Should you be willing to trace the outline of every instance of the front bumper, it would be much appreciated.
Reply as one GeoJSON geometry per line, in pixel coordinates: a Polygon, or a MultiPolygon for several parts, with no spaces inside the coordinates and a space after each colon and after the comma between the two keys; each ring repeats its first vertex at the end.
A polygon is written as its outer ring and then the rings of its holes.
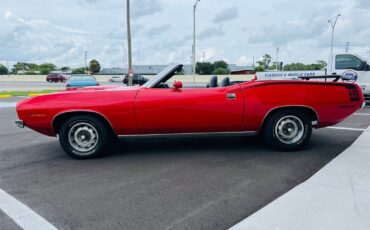
{"type": "Polygon", "coordinates": [[[23,120],[19,120],[15,121],[15,123],[18,127],[23,128],[25,127],[25,124],[23,120]]]}

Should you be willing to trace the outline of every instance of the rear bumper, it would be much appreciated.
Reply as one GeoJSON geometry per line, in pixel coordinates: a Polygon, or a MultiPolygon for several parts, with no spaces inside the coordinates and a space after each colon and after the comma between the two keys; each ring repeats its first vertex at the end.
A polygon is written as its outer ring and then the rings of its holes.
{"type": "Polygon", "coordinates": [[[25,127],[25,124],[23,120],[19,120],[15,121],[15,123],[18,127],[23,128],[25,127]]]}

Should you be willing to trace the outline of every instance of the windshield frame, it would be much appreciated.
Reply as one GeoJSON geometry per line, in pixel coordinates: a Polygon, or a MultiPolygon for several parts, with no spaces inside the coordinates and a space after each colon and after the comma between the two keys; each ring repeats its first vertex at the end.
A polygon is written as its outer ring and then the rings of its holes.
{"type": "Polygon", "coordinates": [[[164,79],[169,76],[169,75],[175,71],[179,70],[178,69],[183,67],[183,65],[179,64],[174,64],[170,65],[164,69],[159,73],[144,84],[141,86],[148,88],[152,88],[154,87],[164,79]]]}

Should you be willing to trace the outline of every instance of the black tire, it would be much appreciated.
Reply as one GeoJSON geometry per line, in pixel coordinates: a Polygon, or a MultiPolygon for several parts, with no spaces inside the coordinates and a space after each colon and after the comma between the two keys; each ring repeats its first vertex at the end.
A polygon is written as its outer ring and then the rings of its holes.
{"type": "Polygon", "coordinates": [[[308,116],[304,113],[298,110],[291,109],[287,109],[278,111],[271,115],[266,122],[263,127],[263,135],[266,142],[269,146],[277,150],[282,151],[295,151],[300,149],[307,144],[311,137],[312,133],[312,125],[311,121],[308,116]]]}
{"type": "Polygon", "coordinates": [[[111,135],[108,128],[105,124],[98,119],[92,116],[84,115],[78,115],[80,116],[75,116],[68,119],[63,123],[60,129],[59,136],[59,140],[62,147],[65,152],[70,156],[76,159],[91,159],[100,157],[104,155],[104,151],[106,147],[111,135]],[[81,147],[85,144],[89,144],[90,143],[94,143],[87,147],[81,147]],[[84,142],[85,138],[87,141],[84,142]]]}

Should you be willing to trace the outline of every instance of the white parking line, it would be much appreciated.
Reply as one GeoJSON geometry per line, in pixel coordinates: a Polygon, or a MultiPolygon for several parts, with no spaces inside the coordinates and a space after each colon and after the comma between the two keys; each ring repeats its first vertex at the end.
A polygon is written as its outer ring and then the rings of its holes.
{"type": "Polygon", "coordinates": [[[333,126],[331,127],[326,127],[329,129],[343,130],[356,131],[365,131],[366,129],[355,128],[343,127],[333,126]]]}
{"type": "Polygon", "coordinates": [[[26,230],[32,230],[36,229],[41,230],[56,230],[57,228],[55,227],[28,207],[4,191],[0,189],[0,209],[11,218],[22,228],[26,230]]]}
{"type": "Polygon", "coordinates": [[[353,115],[364,116],[370,116],[370,114],[368,113],[356,113],[353,115]]]}

